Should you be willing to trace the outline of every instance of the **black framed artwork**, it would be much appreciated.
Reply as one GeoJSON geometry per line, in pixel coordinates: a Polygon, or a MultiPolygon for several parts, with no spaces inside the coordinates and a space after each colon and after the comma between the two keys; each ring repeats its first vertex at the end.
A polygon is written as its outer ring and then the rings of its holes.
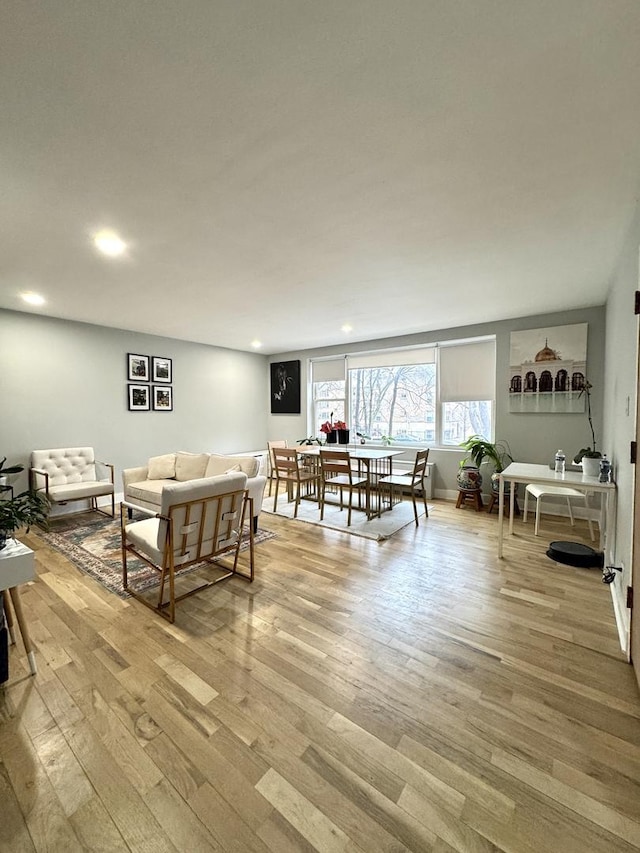
{"type": "Polygon", "coordinates": [[[153,411],[173,411],[173,391],[172,387],[164,385],[154,385],[152,388],[152,393],[153,411]]]}
{"type": "Polygon", "coordinates": [[[152,356],[152,378],[153,382],[157,382],[172,383],[172,359],[164,357],[160,357],[152,356]]]}
{"type": "Polygon", "coordinates": [[[271,414],[300,414],[301,408],[300,373],[300,359],[282,362],[275,362],[270,365],[271,377],[270,388],[271,414]]]}
{"type": "Polygon", "coordinates": [[[150,371],[149,373],[150,361],[149,356],[137,354],[129,353],[127,355],[128,377],[129,381],[138,382],[148,382],[150,378],[150,371]]]}
{"type": "Polygon", "coordinates": [[[150,385],[128,384],[128,407],[130,411],[148,411],[150,408],[150,385]]]}

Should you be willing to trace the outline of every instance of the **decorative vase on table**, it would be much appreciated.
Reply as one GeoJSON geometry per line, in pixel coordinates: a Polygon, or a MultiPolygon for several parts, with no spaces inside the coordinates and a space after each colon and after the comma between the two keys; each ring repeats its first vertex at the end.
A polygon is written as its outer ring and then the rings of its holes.
{"type": "Polygon", "coordinates": [[[459,467],[456,479],[459,490],[464,491],[480,491],[482,484],[482,476],[478,468],[472,464],[464,464],[459,467]]]}
{"type": "Polygon", "coordinates": [[[593,457],[583,456],[581,460],[583,475],[597,477],[599,477],[601,457],[593,457]]]}

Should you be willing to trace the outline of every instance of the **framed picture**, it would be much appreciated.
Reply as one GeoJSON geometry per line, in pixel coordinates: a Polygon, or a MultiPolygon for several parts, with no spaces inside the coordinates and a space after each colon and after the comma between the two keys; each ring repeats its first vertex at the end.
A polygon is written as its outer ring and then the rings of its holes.
{"type": "Polygon", "coordinates": [[[153,382],[159,382],[172,383],[172,360],[169,358],[153,356],[152,359],[152,378],[153,382]]]}
{"type": "Polygon", "coordinates": [[[159,385],[154,385],[152,388],[153,410],[156,411],[173,411],[173,400],[172,387],[159,385]]]}
{"type": "Polygon", "coordinates": [[[128,407],[130,411],[148,411],[150,408],[150,385],[128,384],[128,407]]]}
{"type": "Polygon", "coordinates": [[[271,414],[300,414],[301,408],[300,375],[300,360],[282,362],[275,362],[270,365],[271,375],[270,391],[271,409],[271,414]]]}
{"type": "Polygon", "coordinates": [[[128,373],[128,380],[135,382],[147,382],[150,380],[149,365],[149,356],[137,354],[127,353],[128,373]]]}
{"type": "Polygon", "coordinates": [[[582,323],[512,332],[510,343],[510,363],[508,379],[509,401],[509,411],[516,413],[576,413],[585,411],[585,395],[588,323],[582,323]]]}

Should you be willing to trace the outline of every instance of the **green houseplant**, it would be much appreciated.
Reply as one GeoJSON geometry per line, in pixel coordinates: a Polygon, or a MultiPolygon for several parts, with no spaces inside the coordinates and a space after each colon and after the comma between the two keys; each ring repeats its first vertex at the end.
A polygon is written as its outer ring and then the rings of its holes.
{"type": "Polygon", "coordinates": [[[19,494],[10,500],[0,501],[0,550],[5,547],[7,538],[14,537],[15,531],[22,527],[26,527],[28,533],[31,526],[36,524],[47,530],[48,525],[49,503],[45,496],[27,490],[19,494]]]}
{"type": "MultiPolygon", "coordinates": [[[[470,457],[478,470],[483,462],[493,462],[494,471],[491,477],[491,487],[496,491],[498,484],[497,476],[513,459],[509,446],[506,441],[492,442],[482,436],[476,434],[471,436],[459,445],[470,453],[470,457]]],[[[468,458],[461,460],[460,466],[464,467],[468,462],[468,458]]]]}

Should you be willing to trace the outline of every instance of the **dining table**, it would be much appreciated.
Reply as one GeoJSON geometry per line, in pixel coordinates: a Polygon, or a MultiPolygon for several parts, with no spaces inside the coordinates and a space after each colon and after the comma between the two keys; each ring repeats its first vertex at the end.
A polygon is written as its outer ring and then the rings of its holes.
{"type": "Polygon", "coordinates": [[[377,487],[381,478],[392,474],[394,458],[400,455],[405,451],[386,448],[370,448],[357,445],[335,445],[329,446],[309,445],[302,445],[297,449],[300,455],[314,459],[315,464],[319,464],[320,451],[333,452],[348,451],[352,460],[356,461],[359,473],[364,473],[368,480],[367,497],[368,502],[372,493],[377,494],[377,510],[372,513],[370,505],[367,506],[367,513],[368,517],[381,515],[383,510],[392,508],[391,497],[386,508],[381,489],[377,487]]]}
{"type": "Polygon", "coordinates": [[[511,484],[510,495],[509,535],[513,535],[513,521],[516,484],[526,484],[549,485],[569,487],[585,493],[585,495],[598,494],[602,495],[599,524],[600,536],[600,550],[610,549],[611,532],[615,529],[616,497],[616,485],[613,481],[601,482],[598,476],[585,475],[580,471],[567,470],[563,473],[556,473],[554,469],[543,464],[512,462],[499,475],[498,557],[503,559],[503,542],[505,487],[507,483],[511,484]]]}

